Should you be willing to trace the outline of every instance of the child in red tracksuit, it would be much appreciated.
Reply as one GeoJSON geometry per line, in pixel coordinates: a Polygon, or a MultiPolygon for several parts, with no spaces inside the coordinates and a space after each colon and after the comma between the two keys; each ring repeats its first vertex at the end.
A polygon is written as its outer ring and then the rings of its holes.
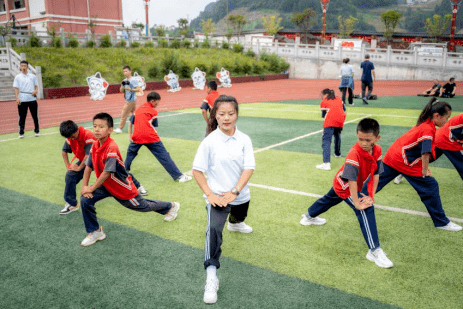
{"type": "Polygon", "coordinates": [[[77,185],[83,177],[87,159],[94,141],[96,141],[96,139],[91,131],[86,129],[82,126],[78,127],[72,120],[62,121],[60,125],[60,134],[66,139],[62,149],[62,157],[67,170],[65,178],[65,183],[64,198],[66,203],[64,207],[60,212],[60,215],[64,215],[75,211],[79,208],[76,197],[76,187],[77,185]],[[73,153],[75,157],[70,162],[68,156],[69,153],[73,153]],[[73,164],[73,160],[77,158],[77,162],[73,164]]]}
{"type": "Polygon", "coordinates": [[[366,118],[359,122],[357,129],[358,142],[351,148],[346,157],[345,163],[335,176],[331,190],[308,208],[307,214],[302,215],[300,225],[322,225],[326,223],[326,219],[318,218],[319,215],[327,211],[332,207],[344,201],[353,209],[357,217],[365,240],[369,248],[366,258],[382,268],[390,268],[394,265],[388,258],[380,246],[375,217],[373,202],[374,193],[382,171],[382,148],[375,143],[380,139],[378,122],[374,119],[366,118]],[[359,193],[362,187],[364,182],[369,177],[374,179],[368,188],[369,197],[359,193]]]}
{"type": "MultiPolygon", "coordinates": [[[[441,202],[438,183],[432,176],[431,172],[428,167],[430,161],[436,159],[435,150],[435,141],[436,127],[442,127],[447,121],[451,114],[451,107],[448,103],[439,101],[433,97],[424,108],[417,121],[417,125],[397,139],[390,147],[386,153],[383,160],[384,172],[381,176],[376,192],[378,192],[401,173],[417,192],[428,211],[436,228],[452,231],[461,231],[462,227],[450,221],[446,216],[441,202]]],[[[364,194],[368,194],[366,181],[362,191],[364,194]]]]}
{"type": "Polygon", "coordinates": [[[100,113],[94,116],[93,121],[94,135],[98,140],[93,143],[91,151],[87,161],[87,165],[85,169],[83,180],[81,203],[82,212],[85,226],[88,235],[81,243],[82,246],[89,246],[93,244],[97,241],[105,239],[106,236],[97,221],[95,203],[107,197],[112,196],[122,205],[132,210],[143,212],[154,211],[162,214],[166,214],[165,221],[173,221],[176,217],[181,204],[174,202],[170,203],[157,200],[152,200],[144,199],[139,193],[126,169],[117,145],[110,137],[113,130],[113,119],[108,113],[100,113]],[[89,185],[89,180],[92,169],[96,172],[97,179],[93,185],[89,185]]]}
{"type": "Polygon", "coordinates": [[[323,164],[317,165],[316,168],[323,170],[331,170],[330,157],[331,140],[334,135],[335,149],[334,153],[336,157],[341,157],[341,134],[346,116],[345,110],[345,106],[340,98],[335,97],[335,92],[329,88],[323,90],[321,94],[323,99],[320,104],[323,118],[324,118],[323,127],[322,143],[323,155],[323,164]]]}
{"type": "Polygon", "coordinates": [[[440,155],[445,154],[452,164],[454,165],[460,176],[463,180],[463,114],[461,114],[451,118],[445,125],[441,127],[437,130],[435,138],[436,152],[436,160],[440,155]]]}

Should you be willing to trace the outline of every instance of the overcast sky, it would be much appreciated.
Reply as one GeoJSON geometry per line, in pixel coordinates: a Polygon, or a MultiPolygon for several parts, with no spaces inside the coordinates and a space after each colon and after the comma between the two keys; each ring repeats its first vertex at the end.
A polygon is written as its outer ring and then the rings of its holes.
{"type": "MultiPolygon", "coordinates": [[[[150,0],[149,5],[149,27],[151,28],[155,24],[162,24],[166,26],[170,26],[173,25],[178,26],[177,20],[181,18],[188,18],[190,21],[198,16],[201,11],[204,11],[206,5],[217,0],[150,0]]],[[[146,23],[145,0],[122,0],[123,6],[123,18],[125,26],[130,26],[134,22],[138,22],[146,23]]]]}

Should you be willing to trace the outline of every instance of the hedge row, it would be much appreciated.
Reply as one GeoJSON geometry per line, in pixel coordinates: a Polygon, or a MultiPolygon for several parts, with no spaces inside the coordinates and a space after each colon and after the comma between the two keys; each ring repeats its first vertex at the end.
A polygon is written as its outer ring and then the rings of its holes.
{"type": "Polygon", "coordinates": [[[119,83],[124,79],[122,67],[127,64],[132,68],[132,72],[138,72],[139,75],[144,76],[147,82],[161,80],[171,69],[182,78],[190,78],[196,66],[207,74],[207,78],[214,78],[216,73],[223,67],[228,70],[232,76],[257,75],[273,74],[286,71],[290,65],[284,60],[273,54],[266,54],[257,59],[252,51],[244,54],[234,52],[230,50],[208,49],[201,48],[195,49],[170,49],[164,48],[152,49],[139,47],[131,49],[121,48],[83,49],[40,48],[20,47],[15,50],[19,53],[25,53],[32,65],[42,67],[42,80],[45,88],[77,86],[87,85],[86,78],[98,72],[111,84],[119,83]]]}

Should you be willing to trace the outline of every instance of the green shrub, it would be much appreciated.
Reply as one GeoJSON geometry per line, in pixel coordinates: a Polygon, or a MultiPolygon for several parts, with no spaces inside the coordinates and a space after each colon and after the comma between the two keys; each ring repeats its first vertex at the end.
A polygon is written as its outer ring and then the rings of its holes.
{"type": "Polygon", "coordinates": [[[219,42],[216,40],[214,44],[214,48],[219,48],[219,42]]]}
{"type": "Polygon", "coordinates": [[[96,43],[94,42],[96,41],[90,40],[88,41],[87,41],[85,46],[88,48],[92,48],[95,47],[96,43]]]}
{"type": "Polygon", "coordinates": [[[145,48],[152,48],[154,47],[154,43],[151,41],[146,41],[144,45],[145,48]]]}
{"type": "Polygon", "coordinates": [[[42,45],[40,38],[37,37],[33,31],[29,39],[28,46],[33,47],[41,47],[42,45]]]}
{"type": "Polygon", "coordinates": [[[152,66],[148,69],[148,77],[151,79],[156,79],[157,75],[158,77],[159,71],[158,66],[154,65],[152,66]]]}
{"type": "Polygon", "coordinates": [[[9,43],[10,41],[12,48],[15,48],[17,45],[17,39],[13,37],[10,36],[8,40],[9,43]]]}
{"type": "Polygon", "coordinates": [[[210,45],[209,40],[205,40],[205,42],[204,40],[201,46],[203,48],[210,48],[210,45]]]}
{"type": "Polygon", "coordinates": [[[217,63],[212,63],[212,64],[209,69],[207,73],[214,78],[216,77],[216,73],[220,70],[219,64],[217,63]]]}
{"type": "Polygon", "coordinates": [[[269,63],[269,70],[273,73],[279,73],[281,72],[279,58],[275,53],[269,54],[264,53],[264,54],[261,55],[260,59],[269,63]]]}
{"type": "Polygon", "coordinates": [[[167,75],[171,69],[174,73],[178,74],[180,68],[180,64],[178,59],[176,55],[174,53],[170,53],[162,59],[161,64],[161,71],[163,75],[167,75]]]}
{"type": "Polygon", "coordinates": [[[179,49],[181,46],[181,42],[179,40],[175,39],[171,42],[171,43],[170,47],[172,48],[179,49]]]}
{"type": "Polygon", "coordinates": [[[109,34],[106,34],[100,38],[100,47],[103,48],[108,48],[112,47],[112,43],[111,38],[109,34]]]}
{"type": "Polygon", "coordinates": [[[256,55],[252,49],[248,49],[244,54],[245,56],[255,58],[256,55]]]}
{"type": "Polygon", "coordinates": [[[180,78],[191,78],[191,75],[193,71],[191,67],[186,63],[182,63],[180,64],[179,73],[176,74],[178,74],[180,78]]]}
{"type": "Polygon", "coordinates": [[[168,48],[169,46],[168,41],[165,39],[160,39],[157,41],[158,47],[163,48],[168,48]]]}
{"type": "Polygon", "coordinates": [[[192,44],[190,40],[188,39],[184,39],[183,42],[183,47],[188,49],[189,48],[190,48],[192,44]]]}
{"type": "Polygon", "coordinates": [[[257,75],[258,75],[262,74],[263,70],[263,67],[257,62],[253,64],[253,67],[252,72],[257,75]]]}
{"type": "Polygon", "coordinates": [[[240,53],[242,53],[244,49],[243,45],[239,44],[240,43],[236,43],[234,44],[233,45],[233,51],[236,53],[242,54],[240,53]]]}
{"type": "Polygon", "coordinates": [[[79,41],[73,36],[72,35],[69,39],[67,46],[73,48],[77,48],[79,45],[79,41]]]}
{"type": "Polygon", "coordinates": [[[51,75],[43,75],[42,77],[43,83],[43,87],[46,88],[56,88],[61,87],[62,79],[63,81],[63,76],[60,74],[55,74],[51,75]]]}
{"type": "Polygon", "coordinates": [[[195,48],[199,48],[199,40],[194,40],[194,46],[195,48]]]}
{"type": "Polygon", "coordinates": [[[243,73],[243,68],[239,61],[237,60],[236,60],[233,66],[231,71],[237,75],[239,75],[242,71],[243,73]]]}
{"type": "Polygon", "coordinates": [[[230,44],[224,41],[223,43],[222,41],[222,49],[224,49],[228,50],[230,46],[228,45],[230,44]]]}
{"type": "Polygon", "coordinates": [[[131,68],[131,72],[134,74],[136,72],[139,74],[137,75],[143,76],[143,72],[144,72],[140,67],[134,66],[132,64],[131,68]]]}
{"type": "Polygon", "coordinates": [[[123,39],[121,39],[121,41],[114,45],[117,47],[124,48],[127,46],[127,42],[123,39]]]}
{"type": "Polygon", "coordinates": [[[208,71],[208,66],[204,63],[200,62],[196,62],[194,66],[195,67],[196,67],[200,70],[207,73],[208,71]]]}
{"type": "Polygon", "coordinates": [[[280,72],[284,72],[288,70],[290,66],[290,65],[285,59],[281,58],[279,58],[279,70],[280,72]]]}
{"type": "Polygon", "coordinates": [[[132,48],[136,48],[140,47],[141,44],[138,42],[132,42],[131,45],[132,48]]]}
{"type": "Polygon", "coordinates": [[[244,64],[243,62],[242,68],[242,72],[247,75],[250,75],[248,74],[252,73],[252,69],[253,69],[252,65],[249,63],[245,62],[244,64]]]}
{"type": "Polygon", "coordinates": [[[54,37],[51,42],[51,46],[55,48],[62,48],[62,43],[61,38],[57,37],[54,37]]]}

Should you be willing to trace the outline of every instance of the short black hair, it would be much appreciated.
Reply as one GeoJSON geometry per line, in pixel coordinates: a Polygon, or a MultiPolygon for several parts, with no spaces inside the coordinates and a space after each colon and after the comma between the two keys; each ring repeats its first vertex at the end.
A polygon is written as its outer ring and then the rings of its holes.
{"type": "Polygon", "coordinates": [[[211,90],[216,91],[217,89],[217,82],[213,80],[212,80],[208,82],[207,85],[211,90]]]}
{"type": "Polygon", "coordinates": [[[68,138],[70,138],[77,130],[78,132],[78,126],[72,120],[69,120],[61,122],[60,127],[60,133],[63,137],[68,138]]]}
{"type": "Polygon", "coordinates": [[[365,58],[364,56],[365,59],[370,59],[370,55],[369,54],[365,54],[365,58]]]}
{"type": "Polygon", "coordinates": [[[96,114],[93,118],[93,121],[98,120],[96,119],[106,120],[109,128],[112,128],[113,126],[113,120],[112,116],[107,113],[104,112],[96,114]]]}
{"type": "Polygon", "coordinates": [[[451,77],[449,81],[451,82],[456,80],[455,79],[454,77],[453,77],[451,77]]]}
{"type": "Polygon", "coordinates": [[[369,133],[373,133],[376,136],[378,136],[380,132],[380,128],[379,124],[375,119],[369,118],[364,118],[358,123],[357,128],[357,132],[369,133]]]}
{"type": "Polygon", "coordinates": [[[131,70],[130,66],[127,65],[123,67],[123,71],[124,69],[128,69],[130,72],[131,70]]]}
{"type": "Polygon", "coordinates": [[[20,63],[20,65],[24,63],[28,65],[29,65],[29,62],[25,60],[22,60],[20,63]]]}
{"type": "Polygon", "coordinates": [[[156,101],[161,100],[161,95],[160,97],[159,93],[152,91],[154,92],[150,92],[147,96],[147,100],[148,102],[152,101],[156,101]]]}

